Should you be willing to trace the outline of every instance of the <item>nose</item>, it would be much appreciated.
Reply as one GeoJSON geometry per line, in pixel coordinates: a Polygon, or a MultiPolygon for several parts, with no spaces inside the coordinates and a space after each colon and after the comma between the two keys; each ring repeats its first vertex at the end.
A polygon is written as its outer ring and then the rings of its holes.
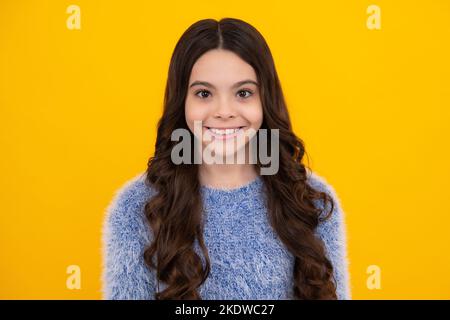
{"type": "Polygon", "coordinates": [[[216,118],[220,118],[225,119],[230,118],[234,118],[236,117],[236,113],[233,107],[230,102],[221,100],[223,101],[218,101],[218,105],[215,111],[214,116],[216,118]]]}

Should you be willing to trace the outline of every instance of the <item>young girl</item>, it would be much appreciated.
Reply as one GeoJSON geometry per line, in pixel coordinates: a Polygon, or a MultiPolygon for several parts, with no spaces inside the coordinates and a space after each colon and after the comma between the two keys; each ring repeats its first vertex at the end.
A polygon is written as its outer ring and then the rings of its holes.
{"type": "Polygon", "coordinates": [[[239,19],[225,18],[219,21],[207,19],[196,22],[186,30],[176,45],[170,63],[162,116],[158,124],[155,154],[149,159],[147,171],[131,179],[121,187],[108,207],[103,229],[103,293],[105,299],[350,299],[350,292],[344,215],[334,188],[302,163],[305,152],[303,141],[294,134],[271,52],[263,37],[254,27],[239,19]],[[195,154],[206,160],[209,151],[220,157],[231,157],[244,150],[245,162],[194,161],[195,154]],[[260,174],[267,164],[260,151],[272,149],[271,162],[276,162],[276,173],[260,174]],[[172,134],[180,129],[188,133],[188,147],[180,152],[180,144],[172,134]],[[268,133],[254,154],[249,143],[265,137],[260,133],[263,129],[277,132],[275,136],[268,133]],[[176,155],[184,157],[182,163],[176,155]]]}

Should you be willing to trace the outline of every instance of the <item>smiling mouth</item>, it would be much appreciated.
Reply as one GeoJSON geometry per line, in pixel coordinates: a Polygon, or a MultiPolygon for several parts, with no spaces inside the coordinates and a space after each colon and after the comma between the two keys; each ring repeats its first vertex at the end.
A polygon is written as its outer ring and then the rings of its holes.
{"type": "Polygon", "coordinates": [[[243,131],[244,126],[237,127],[223,128],[220,129],[218,128],[204,126],[210,132],[213,137],[220,139],[226,139],[231,138],[237,135],[241,132],[243,131]]]}

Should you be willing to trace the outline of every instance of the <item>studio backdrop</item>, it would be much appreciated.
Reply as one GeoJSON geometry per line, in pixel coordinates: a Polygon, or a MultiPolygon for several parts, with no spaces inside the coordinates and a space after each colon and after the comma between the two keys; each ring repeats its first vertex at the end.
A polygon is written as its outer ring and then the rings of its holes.
{"type": "Polygon", "coordinates": [[[98,1],[2,0],[0,7],[0,299],[101,299],[101,228],[107,206],[117,189],[129,179],[146,170],[147,160],[154,151],[157,123],[161,115],[169,61],[176,42],[189,25],[200,19],[232,17],[247,21],[259,30],[271,48],[295,132],[305,142],[310,167],[329,181],[339,195],[346,219],[350,278],[353,299],[450,299],[450,208],[448,201],[450,186],[450,2],[444,0],[422,1],[252,1],[98,1]]]}

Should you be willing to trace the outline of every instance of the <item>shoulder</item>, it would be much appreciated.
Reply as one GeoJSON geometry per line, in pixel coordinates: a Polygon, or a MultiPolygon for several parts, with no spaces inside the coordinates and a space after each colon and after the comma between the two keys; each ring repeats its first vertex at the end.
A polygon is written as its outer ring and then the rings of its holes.
{"type": "Polygon", "coordinates": [[[144,212],[145,205],[149,198],[155,194],[155,189],[145,182],[145,173],[141,173],[124,182],[118,189],[116,189],[109,204],[107,205],[102,228],[104,239],[109,238],[114,234],[118,236],[125,236],[133,234],[141,235],[148,237],[148,231],[144,222],[145,217],[144,212]]]}
{"type": "MultiPolygon", "coordinates": [[[[333,201],[334,206],[333,209],[333,214],[339,217],[334,217],[341,220],[343,215],[341,204],[341,200],[333,185],[331,184],[322,176],[313,171],[308,171],[307,177],[307,181],[311,187],[318,191],[323,192],[329,195],[333,201]]],[[[321,201],[317,201],[316,203],[322,210],[325,215],[331,209],[330,204],[326,204],[321,201]]]]}
{"type": "MultiPolygon", "coordinates": [[[[326,243],[331,242],[346,242],[346,235],[345,214],[341,204],[341,200],[333,185],[328,182],[324,177],[314,172],[310,172],[308,175],[308,181],[312,187],[319,191],[324,192],[330,196],[333,202],[333,209],[330,217],[326,220],[320,222],[316,230],[316,234],[326,243]]],[[[322,212],[322,216],[326,216],[331,209],[331,204],[327,202],[326,204],[322,201],[315,202],[322,212]]]]}
{"type": "Polygon", "coordinates": [[[311,186],[315,189],[319,191],[325,192],[334,198],[338,198],[336,192],[334,188],[324,177],[313,171],[307,171],[307,180],[311,186]]]}

